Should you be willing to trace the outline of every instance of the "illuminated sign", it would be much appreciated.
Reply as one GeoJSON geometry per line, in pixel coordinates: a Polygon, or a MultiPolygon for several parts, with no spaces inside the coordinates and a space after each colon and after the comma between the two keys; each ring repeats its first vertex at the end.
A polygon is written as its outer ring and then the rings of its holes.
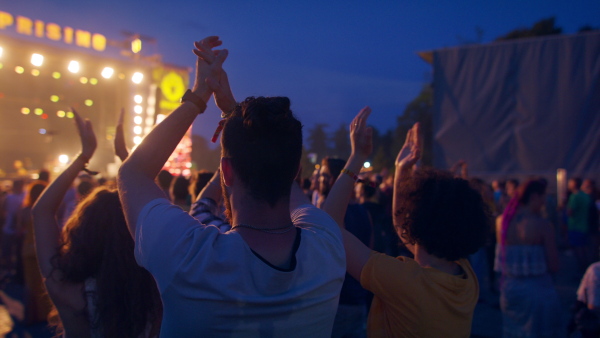
{"type": "Polygon", "coordinates": [[[180,105],[180,98],[186,93],[188,73],[184,71],[179,71],[171,69],[160,68],[155,70],[154,77],[158,84],[160,89],[159,104],[160,111],[161,110],[169,112],[176,108],[180,105]]]}
{"type": "Polygon", "coordinates": [[[13,26],[18,34],[33,36],[40,38],[47,38],[54,41],[62,41],[67,44],[74,44],[80,47],[91,48],[97,51],[103,51],[106,49],[107,41],[106,37],[100,34],[90,32],[69,27],[62,27],[54,23],[48,23],[38,20],[32,20],[26,17],[20,16],[13,17],[10,13],[0,11],[0,29],[4,30],[9,27],[13,26]]]}

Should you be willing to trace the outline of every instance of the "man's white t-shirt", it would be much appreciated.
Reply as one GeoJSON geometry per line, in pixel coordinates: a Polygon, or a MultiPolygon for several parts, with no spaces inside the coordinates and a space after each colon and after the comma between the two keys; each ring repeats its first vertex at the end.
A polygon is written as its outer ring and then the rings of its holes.
{"type": "Polygon", "coordinates": [[[136,223],[135,255],[137,262],[153,275],[160,291],[164,307],[161,337],[330,337],[345,272],[345,253],[340,230],[334,220],[326,213],[309,204],[300,207],[291,213],[292,220],[299,230],[295,263],[289,271],[275,268],[255,254],[236,231],[221,233],[217,227],[203,225],[180,208],[171,204],[166,198],[154,199],[143,208],[136,223]]]}

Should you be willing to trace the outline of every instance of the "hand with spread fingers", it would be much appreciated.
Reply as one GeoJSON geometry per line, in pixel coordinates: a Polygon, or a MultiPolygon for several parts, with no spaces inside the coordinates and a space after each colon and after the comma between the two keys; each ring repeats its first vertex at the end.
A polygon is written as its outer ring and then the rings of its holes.
{"type": "Polygon", "coordinates": [[[227,49],[217,50],[212,49],[219,46],[223,43],[217,36],[210,36],[198,41],[194,42],[195,49],[193,51],[197,57],[195,83],[192,91],[206,102],[207,102],[214,89],[213,89],[217,84],[221,84],[222,70],[222,65],[227,57],[228,53],[227,49]]]}
{"type": "Polygon", "coordinates": [[[81,155],[82,155],[89,160],[93,155],[97,146],[97,142],[95,134],[93,130],[92,125],[90,120],[81,118],[81,117],[76,110],[72,108],[76,124],[80,138],[82,147],[81,155]]]}
{"type": "Polygon", "coordinates": [[[372,128],[367,126],[367,120],[371,112],[371,107],[366,106],[358,113],[349,126],[351,143],[352,155],[363,164],[371,154],[373,149],[372,140],[372,128]]]}
{"type": "Polygon", "coordinates": [[[404,174],[410,174],[413,168],[417,163],[421,157],[422,147],[422,137],[420,128],[420,124],[416,122],[407,134],[406,140],[402,148],[398,154],[395,164],[398,171],[402,172],[404,174]]]}
{"type": "Polygon", "coordinates": [[[124,109],[122,108],[119,115],[118,122],[116,128],[114,143],[114,147],[115,153],[121,160],[121,161],[125,161],[129,154],[129,152],[126,146],[124,132],[123,124],[124,116],[124,109]]]}

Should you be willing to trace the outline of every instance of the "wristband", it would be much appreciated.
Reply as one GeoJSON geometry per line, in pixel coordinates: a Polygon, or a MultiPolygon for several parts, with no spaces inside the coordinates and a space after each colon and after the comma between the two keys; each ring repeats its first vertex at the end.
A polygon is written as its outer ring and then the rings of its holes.
{"type": "Polygon", "coordinates": [[[344,167],[341,171],[341,173],[346,174],[351,177],[354,181],[358,183],[362,183],[370,186],[375,188],[376,187],[376,183],[375,182],[367,181],[364,180],[359,178],[358,176],[351,171],[345,168],[344,167]]]}
{"type": "Polygon", "coordinates": [[[184,93],[184,94],[181,99],[181,103],[188,102],[188,101],[192,103],[197,106],[200,110],[199,114],[203,113],[204,112],[206,108],[206,104],[202,99],[202,98],[195,94],[189,89],[184,93]]]}
{"type": "Polygon", "coordinates": [[[98,174],[100,172],[89,170],[87,167],[88,164],[90,159],[86,156],[82,154],[79,154],[76,158],[75,160],[82,160],[84,163],[84,167],[82,170],[89,174],[93,176],[98,174]]]}

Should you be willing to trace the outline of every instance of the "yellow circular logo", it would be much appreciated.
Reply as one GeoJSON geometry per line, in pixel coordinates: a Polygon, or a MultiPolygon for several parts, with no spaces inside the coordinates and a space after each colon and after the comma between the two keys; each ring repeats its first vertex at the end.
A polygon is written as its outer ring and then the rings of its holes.
{"type": "Polygon", "coordinates": [[[163,94],[166,99],[172,102],[178,102],[184,94],[186,89],[183,78],[178,74],[174,72],[168,72],[163,78],[160,85],[160,88],[163,94]]]}

